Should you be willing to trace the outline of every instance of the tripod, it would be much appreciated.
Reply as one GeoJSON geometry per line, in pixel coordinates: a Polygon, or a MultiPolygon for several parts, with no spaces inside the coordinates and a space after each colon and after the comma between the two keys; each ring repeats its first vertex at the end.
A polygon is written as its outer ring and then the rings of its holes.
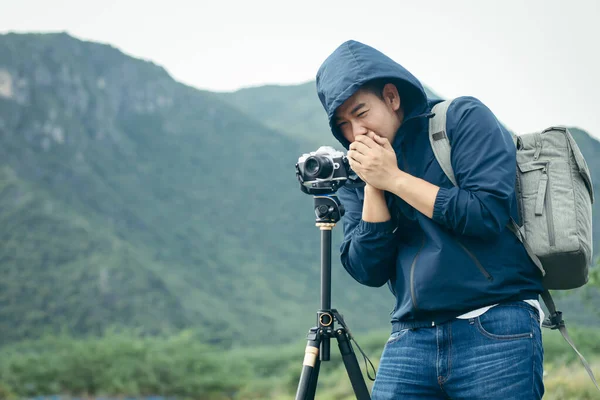
{"type": "Polygon", "coordinates": [[[342,317],[336,310],[331,308],[331,239],[332,229],[345,212],[336,195],[314,196],[316,220],[316,226],[320,228],[321,234],[321,308],[317,313],[317,326],[310,329],[308,334],[302,371],[295,400],[314,400],[321,361],[330,361],[330,339],[335,337],[348,375],[355,394],[358,400],[370,400],[370,395],[360,370],[359,365],[351,344],[352,337],[342,317]],[[334,328],[335,321],[339,322],[342,327],[334,328]]]}

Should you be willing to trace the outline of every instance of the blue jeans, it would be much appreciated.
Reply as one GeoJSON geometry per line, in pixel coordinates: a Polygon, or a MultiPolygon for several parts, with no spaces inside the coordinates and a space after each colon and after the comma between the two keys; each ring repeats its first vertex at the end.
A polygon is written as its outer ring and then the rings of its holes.
{"type": "Polygon", "coordinates": [[[385,346],[372,392],[372,400],[413,399],[512,399],[525,400],[542,398],[544,392],[543,379],[543,350],[538,310],[526,303],[518,301],[497,305],[479,317],[463,320],[456,319],[435,327],[394,331],[385,346]]]}

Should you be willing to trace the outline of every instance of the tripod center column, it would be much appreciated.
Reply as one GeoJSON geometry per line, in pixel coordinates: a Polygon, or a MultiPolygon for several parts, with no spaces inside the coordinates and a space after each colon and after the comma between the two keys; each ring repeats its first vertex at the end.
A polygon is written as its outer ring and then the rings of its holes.
{"type": "Polygon", "coordinates": [[[336,223],[317,223],[321,231],[321,309],[326,310],[331,309],[331,252],[332,230],[336,223]]]}

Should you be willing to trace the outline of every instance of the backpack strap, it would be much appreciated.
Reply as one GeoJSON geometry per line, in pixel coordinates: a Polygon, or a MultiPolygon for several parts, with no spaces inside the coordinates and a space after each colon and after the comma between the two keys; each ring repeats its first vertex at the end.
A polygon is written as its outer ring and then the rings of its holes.
{"type": "MultiPolygon", "coordinates": [[[[448,109],[453,100],[453,99],[440,102],[433,106],[432,111],[434,115],[429,122],[429,137],[432,149],[439,164],[446,175],[453,184],[453,185],[458,187],[451,162],[451,147],[448,136],[446,132],[446,122],[448,109]]],[[[511,134],[515,147],[519,146],[519,136],[511,132],[511,134]]]]}
{"type": "Polygon", "coordinates": [[[550,314],[543,322],[543,327],[552,329],[553,330],[558,329],[565,340],[572,348],[575,351],[595,386],[600,392],[600,388],[588,363],[582,354],[577,349],[569,335],[565,324],[562,318],[562,312],[556,310],[555,304],[549,291],[545,290],[541,295],[543,300],[547,307],[550,314]]]}
{"type": "Polygon", "coordinates": [[[509,222],[507,226],[510,231],[514,234],[523,245],[528,255],[540,271],[542,273],[542,277],[546,275],[545,269],[544,269],[540,259],[537,256],[525,239],[522,231],[516,221],[511,217],[509,222]]]}
{"type": "Polygon", "coordinates": [[[453,100],[452,99],[436,104],[432,109],[434,115],[429,122],[429,137],[432,149],[439,164],[446,175],[453,184],[454,186],[458,186],[451,163],[451,146],[446,131],[446,117],[448,108],[453,100]]]}
{"type": "MultiPolygon", "coordinates": [[[[454,186],[458,186],[451,163],[451,147],[446,129],[446,119],[447,111],[453,99],[450,99],[436,104],[432,109],[434,115],[429,122],[429,137],[432,149],[437,160],[445,174],[454,186]]],[[[543,322],[543,327],[553,329],[558,329],[565,340],[575,351],[598,391],[600,388],[588,363],[583,356],[576,348],[568,333],[564,322],[562,318],[562,312],[556,310],[555,304],[549,291],[545,290],[541,295],[543,300],[547,307],[550,314],[543,322]]],[[[511,217],[507,226],[523,245],[528,255],[538,268],[545,276],[545,271],[540,260],[528,244],[525,239],[524,235],[516,221],[511,217]]],[[[519,139],[516,134],[511,133],[515,147],[519,148],[519,139]]]]}

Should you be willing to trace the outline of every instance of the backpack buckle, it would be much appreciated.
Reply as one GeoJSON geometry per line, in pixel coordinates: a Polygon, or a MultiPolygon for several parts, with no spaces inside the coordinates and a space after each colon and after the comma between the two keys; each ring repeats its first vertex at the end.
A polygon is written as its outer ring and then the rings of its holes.
{"type": "Polygon", "coordinates": [[[548,318],[544,320],[543,325],[543,327],[549,328],[553,330],[560,329],[561,327],[565,327],[565,325],[564,321],[562,317],[562,312],[558,311],[554,312],[556,313],[550,314],[548,318]]]}

